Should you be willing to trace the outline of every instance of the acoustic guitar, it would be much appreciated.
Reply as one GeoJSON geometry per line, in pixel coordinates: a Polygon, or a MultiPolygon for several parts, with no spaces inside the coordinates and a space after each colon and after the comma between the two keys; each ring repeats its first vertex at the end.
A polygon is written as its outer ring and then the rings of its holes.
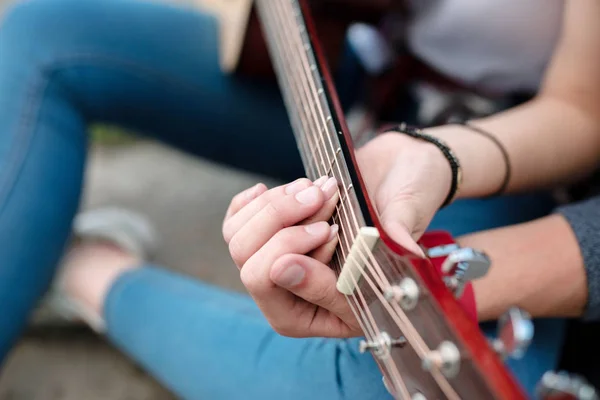
{"type": "MultiPolygon", "coordinates": [[[[360,346],[361,352],[370,353],[378,363],[387,389],[395,399],[430,400],[435,399],[524,400],[527,396],[503,363],[505,357],[522,355],[533,335],[533,325],[525,312],[512,307],[500,320],[498,338],[490,339],[483,336],[474,316],[462,305],[473,301],[469,280],[482,276],[489,267],[489,258],[474,249],[460,248],[446,232],[429,232],[419,241],[428,256],[425,260],[415,256],[391,239],[383,228],[368,193],[355,159],[353,143],[331,78],[328,61],[334,59],[340,42],[336,36],[323,45],[317,31],[310,2],[301,0],[200,0],[200,6],[218,14],[221,24],[221,66],[226,73],[236,72],[254,56],[254,64],[265,54],[270,58],[269,67],[253,68],[253,73],[268,75],[274,72],[281,89],[307,177],[313,180],[324,175],[334,176],[339,183],[340,199],[332,220],[339,225],[339,244],[331,265],[338,275],[337,289],[343,293],[361,326],[365,339],[360,346]],[[249,26],[260,22],[260,31],[252,33],[249,26]],[[259,46],[245,49],[250,44],[259,46]]],[[[597,399],[595,391],[583,381],[566,375],[549,372],[540,383],[539,397],[545,399],[597,399]]],[[[370,18],[391,5],[390,1],[363,2],[362,14],[370,18]]],[[[336,17],[335,13],[320,14],[320,21],[331,21],[329,32],[346,27],[351,19],[336,17]]],[[[330,5],[336,1],[320,0],[330,5]]]]}

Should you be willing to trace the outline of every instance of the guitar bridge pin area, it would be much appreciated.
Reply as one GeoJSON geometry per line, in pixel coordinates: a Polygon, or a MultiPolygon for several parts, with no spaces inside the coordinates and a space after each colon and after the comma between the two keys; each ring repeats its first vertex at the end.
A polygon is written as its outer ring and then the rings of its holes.
{"type": "Polygon", "coordinates": [[[382,332],[371,341],[367,341],[363,340],[359,343],[359,352],[364,353],[367,351],[372,351],[374,355],[381,359],[384,359],[390,356],[391,349],[394,347],[402,347],[406,344],[407,340],[402,336],[396,339],[392,339],[390,335],[386,332],[382,332]]]}
{"type": "Polygon", "coordinates": [[[459,373],[461,356],[460,352],[455,344],[449,341],[443,341],[436,350],[430,351],[422,361],[422,368],[427,371],[429,371],[434,368],[439,369],[443,375],[449,378],[455,377],[459,373]]]}
{"type": "Polygon", "coordinates": [[[411,310],[415,308],[418,302],[420,293],[418,285],[413,279],[406,277],[397,285],[393,285],[386,289],[384,293],[384,298],[389,302],[393,302],[397,303],[405,310],[411,310]]]}

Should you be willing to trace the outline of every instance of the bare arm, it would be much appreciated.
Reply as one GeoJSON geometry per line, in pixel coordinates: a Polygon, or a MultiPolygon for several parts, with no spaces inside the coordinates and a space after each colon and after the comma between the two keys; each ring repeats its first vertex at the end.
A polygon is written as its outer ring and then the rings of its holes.
{"type": "MultiPolygon", "coordinates": [[[[600,159],[600,20],[600,2],[592,0],[567,1],[561,37],[546,73],[540,93],[530,102],[473,123],[492,133],[505,145],[510,157],[513,174],[508,191],[518,191],[545,187],[577,179],[589,173],[597,164],[600,159]]],[[[465,132],[465,127],[453,126],[443,126],[430,131],[445,139],[458,155],[463,165],[464,181],[460,197],[475,197],[490,194],[499,188],[505,171],[504,162],[499,151],[490,140],[475,133],[465,132]]]]}
{"type": "Polygon", "coordinates": [[[553,215],[528,223],[469,235],[459,239],[459,243],[464,246],[484,249],[491,258],[492,266],[487,276],[474,283],[479,320],[489,320],[497,318],[511,306],[518,306],[526,310],[536,317],[561,316],[570,317],[581,316],[587,300],[587,284],[583,261],[576,238],[567,221],[561,215],[553,215]]]}

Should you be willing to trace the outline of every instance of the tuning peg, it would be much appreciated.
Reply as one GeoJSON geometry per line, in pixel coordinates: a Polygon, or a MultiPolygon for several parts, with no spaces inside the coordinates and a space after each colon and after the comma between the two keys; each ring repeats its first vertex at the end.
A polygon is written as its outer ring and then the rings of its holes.
{"type": "Polygon", "coordinates": [[[549,371],[544,374],[537,386],[537,398],[541,400],[599,400],[598,394],[594,387],[589,384],[585,379],[575,375],[571,375],[565,372],[557,372],[549,371]]]}
{"type": "Polygon", "coordinates": [[[485,253],[469,248],[460,248],[451,252],[445,260],[441,268],[444,275],[444,281],[447,287],[454,292],[455,297],[461,297],[466,283],[473,280],[481,277],[487,274],[491,264],[489,257],[485,253]]]}
{"type": "Polygon", "coordinates": [[[491,343],[495,351],[503,358],[510,357],[515,359],[519,359],[523,356],[533,337],[534,331],[534,327],[529,314],[519,308],[513,307],[500,317],[498,321],[497,338],[492,340],[491,343]]]}

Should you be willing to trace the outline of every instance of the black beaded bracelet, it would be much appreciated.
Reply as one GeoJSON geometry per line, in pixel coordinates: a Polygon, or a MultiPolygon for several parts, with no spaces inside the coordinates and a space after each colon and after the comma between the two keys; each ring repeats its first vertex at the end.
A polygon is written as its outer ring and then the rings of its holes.
{"type": "Polygon", "coordinates": [[[418,128],[402,123],[401,124],[386,130],[385,132],[394,132],[404,134],[414,138],[423,140],[433,144],[440,150],[448,161],[452,174],[452,180],[449,192],[441,207],[443,208],[452,202],[457,193],[462,180],[462,170],[458,159],[450,148],[443,141],[436,137],[427,134],[418,128]]]}

